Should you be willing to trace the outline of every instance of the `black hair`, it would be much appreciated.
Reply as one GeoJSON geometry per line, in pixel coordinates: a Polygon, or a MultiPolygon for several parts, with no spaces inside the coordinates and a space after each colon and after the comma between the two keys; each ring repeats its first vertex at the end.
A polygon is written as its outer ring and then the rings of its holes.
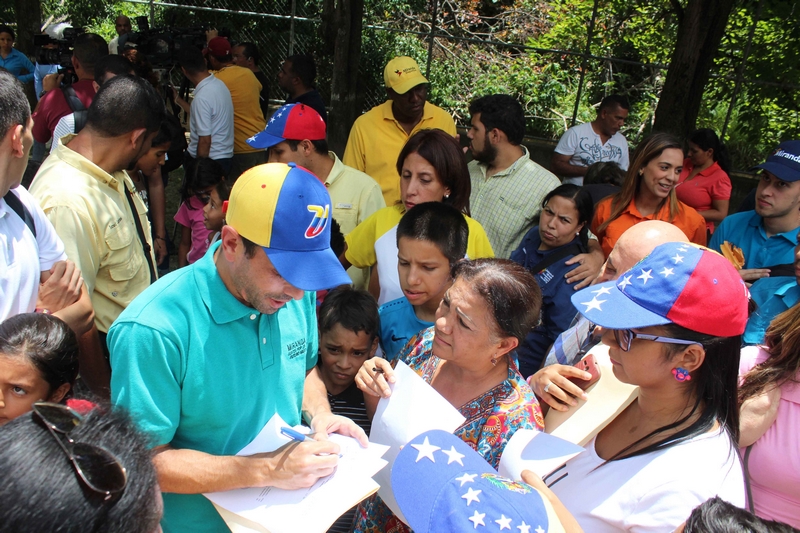
{"type": "Polygon", "coordinates": [[[524,266],[506,259],[485,258],[473,260],[463,260],[456,263],[451,270],[452,279],[463,278],[485,300],[496,323],[496,327],[498,335],[516,338],[521,343],[539,320],[542,301],[542,293],[534,276],[524,266]]]}
{"type": "Polygon", "coordinates": [[[146,81],[141,78],[127,74],[116,76],[102,85],[96,94],[89,108],[87,118],[87,128],[103,137],[115,137],[126,134],[140,128],[144,128],[148,134],[158,131],[159,127],[165,116],[164,104],[152,86],[146,81]]]}
{"type": "Polygon", "coordinates": [[[242,241],[244,249],[245,255],[248,259],[252,259],[259,250],[263,250],[263,247],[253,242],[241,235],[239,235],[242,241]]]}
{"type": "Polygon", "coordinates": [[[231,188],[226,180],[222,180],[216,185],[214,190],[216,191],[219,197],[223,202],[228,200],[230,196],[231,188]]]}
{"type": "Polygon", "coordinates": [[[546,206],[550,199],[557,196],[572,200],[578,214],[578,223],[585,223],[579,232],[579,237],[581,242],[584,246],[588,246],[588,237],[589,227],[593,218],[594,206],[590,193],[585,189],[577,185],[571,184],[563,184],[550,191],[544,198],[541,205],[542,209],[546,206]]]}
{"type": "MultiPolygon", "coordinates": [[[[328,155],[329,150],[329,146],[326,139],[322,139],[318,140],[312,140],[310,141],[312,144],[316,153],[322,155],[328,155]]],[[[299,145],[302,140],[293,140],[287,139],[286,141],[292,151],[296,151],[299,145]]]]}
{"type": "Polygon", "coordinates": [[[37,313],[24,313],[10,317],[0,324],[0,354],[25,358],[40,372],[42,379],[48,383],[51,393],[66,383],[74,385],[79,370],[78,355],[78,342],[75,333],[61,320],[53,315],[37,313]]]}
{"type": "Polygon", "coordinates": [[[68,461],[60,446],[35,413],[30,413],[16,418],[4,426],[0,432],[0,478],[3,482],[0,486],[0,532],[35,533],[44,531],[109,533],[123,531],[130,533],[151,533],[157,526],[161,514],[157,504],[158,490],[156,474],[146,440],[126,414],[120,410],[96,408],[83,417],[83,422],[70,431],[69,436],[73,441],[102,447],[115,456],[127,472],[127,485],[120,495],[104,501],[104,496],[89,489],[80,479],[72,463],[68,461]]]}
{"type": "Polygon", "coordinates": [[[260,54],[257,47],[254,43],[250,42],[240,42],[235,46],[239,46],[243,47],[243,53],[245,57],[253,60],[253,64],[257,66],[260,59],[260,54]]]}
{"type": "Polygon", "coordinates": [[[23,130],[27,127],[31,112],[29,103],[23,89],[23,86],[15,76],[6,70],[0,70],[0,134],[4,137],[12,127],[19,125],[23,125],[23,130]]]}
{"type": "Polygon", "coordinates": [[[369,336],[371,342],[377,337],[380,331],[380,322],[377,303],[374,297],[366,291],[352,288],[348,285],[343,285],[328,292],[318,311],[320,335],[326,333],[339,323],[343,328],[357,334],[363,331],[369,336]]]}
{"type": "Polygon", "coordinates": [[[94,72],[94,80],[98,85],[102,86],[106,80],[107,74],[112,74],[116,76],[121,75],[129,75],[134,74],[134,67],[132,63],[122,55],[110,54],[99,59],[95,65],[94,72]]]}
{"type": "Polygon", "coordinates": [[[616,94],[612,94],[603,98],[598,108],[598,114],[605,109],[609,109],[613,110],[618,106],[625,110],[630,110],[630,104],[627,98],[624,96],[616,94]]]}
{"type": "Polygon", "coordinates": [[[488,132],[495,128],[504,132],[509,142],[514,145],[519,145],[522,141],[525,131],[525,115],[522,107],[516,98],[505,94],[494,94],[475,99],[469,106],[469,113],[473,116],[480,113],[480,121],[488,132]]]}
{"type": "Polygon", "coordinates": [[[9,33],[13,42],[16,38],[15,33],[11,27],[5,24],[0,24],[0,33],[9,33]]]}
{"type": "Polygon", "coordinates": [[[75,44],[73,50],[74,57],[78,59],[82,68],[88,73],[93,76],[95,67],[100,58],[109,55],[108,46],[107,42],[99,35],[92,33],[85,33],[78,36],[75,40],[75,44]]]}
{"type": "Polygon", "coordinates": [[[196,192],[216,185],[225,180],[224,170],[219,163],[211,159],[205,158],[199,158],[193,164],[189,172],[185,177],[181,190],[181,201],[186,204],[187,208],[193,209],[189,200],[196,192]]]}
{"type": "Polygon", "coordinates": [[[339,224],[335,219],[331,217],[330,247],[334,254],[338,257],[345,251],[345,239],[339,224]]]}
{"type": "Polygon", "coordinates": [[[172,142],[181,131],[178,124],[172,121],[164,119],[161,123],[158,132],[152,142],[152,146],[158,146],[163,144],[170,143],[169,151],[172,146],[172,142]]]}
{"type": "Polygon", "coordinates": [[[202,51],[197,47],[190,45],[183,45],[177,53],[177,61],[180,67],[181,67],[191,74],[202,72],[207,72],[208,70],[202,51]]]}
{"type": "Polygon", "coordinates": [[[731,168],[730,156],[726,147],[721,141],[715,132],[711,129],[697,129],[689,136],[688,141],[695,144],[703,150],[713,149],[713,160],[718,163],[720,167],[724,172],[729,173],[731,168]]]}
{"type": "Polygon", "coordinates": [[[615,162],[611,161],[595,162],[588,167],[583,181],[584,185],[593,184],[609,184],[621,187],[625,178],[625,171],[615,162]]]}
{"type": "Polygon", "coordinates": [[[453,207],[440,202],[426,202],[414,206],[403,215],[397,227],[396,234],[396,240],[399,248],[400,239],[404,237],[433,243],[447,259],[451,267],[457,262],[465,257],[467,250],[469,227],[463,214],[453,207]]]}
{"type": "Polygon", "coordinates": [[[313,88],[317,72],[314,60],[310,55],[300,54],[302,55],[293,55],[286,58],[286,61],[291,63],[291,70],[294,75],[299,77],[305,87],[313,88]]]}
{"type": "Polygon", "coordinates": [[[784,523],[763,519],[716,496],[695,508],[691,513],[685,524],[684,533],[799,533],[800,531],[784,523]]]}

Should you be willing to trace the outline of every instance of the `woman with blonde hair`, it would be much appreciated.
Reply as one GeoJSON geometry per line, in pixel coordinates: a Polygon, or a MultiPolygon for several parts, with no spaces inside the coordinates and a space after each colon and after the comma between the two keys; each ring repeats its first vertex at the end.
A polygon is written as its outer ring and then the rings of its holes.
{"type": "Polygon", "coordinates": [[[684,158],[682,143],[671,134],[655,133],[645,138],[636,149],[621,190],[616,194],[599,202],[596,207],[591,230],[599,239],[606,259],[619,237],[630,227],[645,220],[662,220],[673,224],[682,230],[691,242],[702,245],[707,245],[706,221],[696,210],[679,201],[674,190],[682,169],[684,158]]]}

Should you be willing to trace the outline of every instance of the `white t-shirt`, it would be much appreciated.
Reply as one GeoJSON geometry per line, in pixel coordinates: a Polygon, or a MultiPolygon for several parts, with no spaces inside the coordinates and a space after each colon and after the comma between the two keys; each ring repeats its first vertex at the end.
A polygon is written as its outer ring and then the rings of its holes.
{"type": "Polygon", "coordinates": [[[723,430],[699,435],[688,441],[657,452],[606,463],[595,452],[595,438],[587,444],[585,451],[570,461],[546,481],[550,483],[562,476],[551,488],[585,531],[595,533],[627,532],[670,533],[687,518],[695,507],[712,497],[717,496],[739,507],[745,507],[744,479],[739,457],[728,436],[723,430]]]}
{"type": "MultiPolygon", "coordinates": [[[[629,151],[626,139],[619,131],[604,144],[601,141],[600,135],[595,132],[590,123],[583,123],[567,130],[560,140],[555,149],[556,153],[571,156],[569,163],[573,165],[587,167],[596,162],[611,161],[616,162],[623,170],[627,170],[629,165],[629,151]]],[[[571,178],[564,178],[563,182],[583,185],[583,177],[573,177],[571,178]]]]}
{"type": "Polygon", "coordinates": [[[189,154],[193,157],[197,156],[198,141],[200,136],[211,136],[211,142],[209,158],[215,160],[232,158],[234,151],[234,119],[232,99],[227,86],[212,74],[196,86],[191,106],[190,119],[190,138],[188,148],[189,154]]]}
{"type": "Polygon", "coordinates": [[[54,130],[52,140],[50,153],[52,153],[58,145],[61,138],[67,135],[75,133],[75,126],[74,113],[71,113],[60,118],[54,130]]]}
{"type": "Polygon", "coordinates": [[[41,272],[47,271],[58,261],[67,259],[63,243],[35,200],[24,187],[19,186],[11,193],[17,195],[32,216],[37,233],[35,237],[22,219],[6,203],[0,196],[0,266],[0,273],[0,321],[17,314],[35,311],[41,272]]]}

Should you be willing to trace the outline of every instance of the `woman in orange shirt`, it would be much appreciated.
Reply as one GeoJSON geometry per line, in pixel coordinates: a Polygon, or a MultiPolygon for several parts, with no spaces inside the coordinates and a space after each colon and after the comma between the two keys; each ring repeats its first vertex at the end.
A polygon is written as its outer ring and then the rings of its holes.
{"type": "Polygon", "coordinates": [[[684,154],[681,142],[671,134],[655,133],[645,138],[635,150],[621,190],[616,194],[603,200],[597,204],[591,230],[598,238],[607,258],[618,239],[629,227],[645,220],[663,220],[673,224],[683,231],[691,242],[705,246],[707,241],[705,220],[696,210],[678,200],[674,189],[678,181],[683,166],[684,154]]]}

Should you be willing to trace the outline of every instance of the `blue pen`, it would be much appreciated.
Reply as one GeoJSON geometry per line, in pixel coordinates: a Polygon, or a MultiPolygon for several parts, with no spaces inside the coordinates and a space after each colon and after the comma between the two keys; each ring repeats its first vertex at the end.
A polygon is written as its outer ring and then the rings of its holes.
{"type": "MultiPolygon", "coordinates": [[[[283,435],[293,440],[298,442],[302,442],[310,438],[308,435],[301,433],[291,428],[286,427],[282,427],[280,431],[283,435]]],[[[341,453],[337,455],[341,458],[342,454],[341,453]]],[[[321,455],[330,455],[328,454],[318,454],[321,455]]]]}

